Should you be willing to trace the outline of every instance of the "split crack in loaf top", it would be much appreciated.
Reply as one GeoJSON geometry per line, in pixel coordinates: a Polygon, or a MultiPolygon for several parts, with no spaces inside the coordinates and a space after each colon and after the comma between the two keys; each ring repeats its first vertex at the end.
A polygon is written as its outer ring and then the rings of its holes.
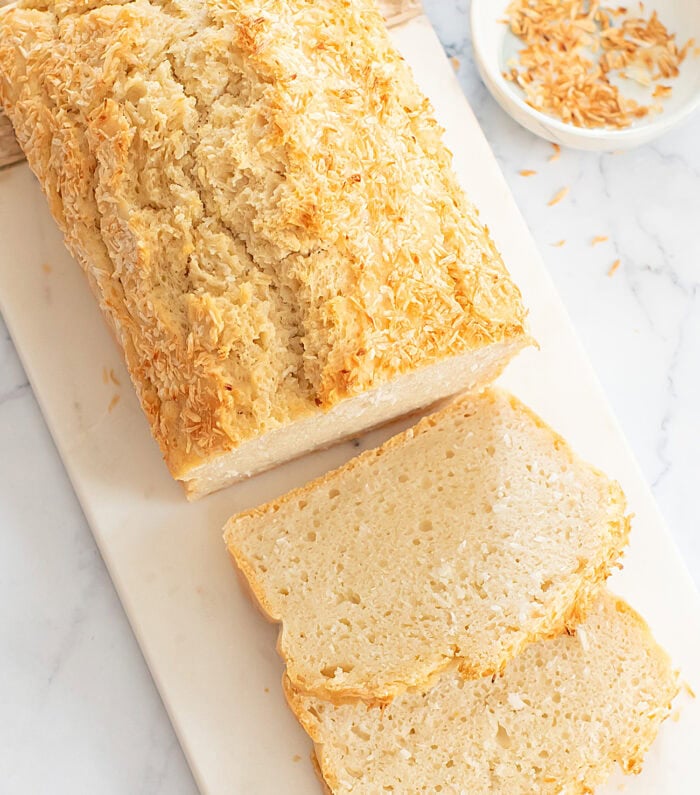
{"type": "Polygon", "coordinates": [[[120,341],[154,433],[176,478],[250,439],[446,357],[524,336],[521,299],[486,231],[457,184],[439,127],[405,64],[390,42],[380,15],[370,0],[189,0],[111,4],[86,0],[34,1],[0,14],[0,97],[74,255],[80,260],[120,341]]]}

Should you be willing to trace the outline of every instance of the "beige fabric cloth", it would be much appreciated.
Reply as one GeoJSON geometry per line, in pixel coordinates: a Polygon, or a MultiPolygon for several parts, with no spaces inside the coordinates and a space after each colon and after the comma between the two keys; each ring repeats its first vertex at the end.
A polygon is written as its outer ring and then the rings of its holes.
{"type": "Polygon", "coordinates": [[[378,0],[378,4],[386,20],[389,27],[400,23],[420,13],[422,9],[420,0],[378,0]]]}

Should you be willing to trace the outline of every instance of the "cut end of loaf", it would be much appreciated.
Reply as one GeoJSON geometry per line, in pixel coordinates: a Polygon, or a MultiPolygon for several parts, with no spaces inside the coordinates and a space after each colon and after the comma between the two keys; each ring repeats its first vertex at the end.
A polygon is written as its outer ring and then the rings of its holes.
{"type": "Polygon", "coordinates": [[[583,617],[593,597],[621,554],[628,532],[624,495],[616,484],[575,456],[563,440],[513,397],[494,389],[479,395],[463,397],[382,446],[362,454],[342,468],[270,504],[231,519],[226,528],[227,546],[267,615],[282,623],[279,645],[291,681],[298,690],[337,702],[357,697],[370,703],[385,703],[405,690],[423,688],[455,660],[467,676],[476,677],[497,672],[528,643],[563,630],[583,617]]]}
{"type": "Polygon", "coordinates": [[[337,705],[298,693],[286,678],[284,684],[289,705],[315,743],[317,762],[329,791],[337,795],[370,795],[378,791],[405,792],[408,781],[413,792],[485,792],[518,795],[590,792],[607,778],[616,764],[626,773],[637,773],[679,687],[668,657],[656,643],[643,620],[622,601],[606,593],[599,596],[584,623],[573,633],[533,644],[507,666],[500,677],[466,681],[454,670],[444,673],[429,692],[406,693],[381,710],[360,704],[337,705]]]}
{"type": "Polygon", "coordinates": [[[284,462],[359,434],[403,416],[423,410],[458,393],[475,390],[495,380],[509,361],[531,341],[524,337],[505,343],[498,343],[480,350],[419,369],[390,383],[343,401],[328,411],[317,410],[242,445],[237,449],[191,471],[181,480],[189,500],[196,499],[284,462]]]}

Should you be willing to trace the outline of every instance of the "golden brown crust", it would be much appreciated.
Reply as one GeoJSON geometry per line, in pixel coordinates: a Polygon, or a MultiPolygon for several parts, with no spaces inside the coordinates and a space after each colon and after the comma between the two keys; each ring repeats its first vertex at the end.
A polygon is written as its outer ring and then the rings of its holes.
{"type": "Polygon", "coordinates": [[[174,7],[168,0],[142,0],[112,5],[100,0],[59,0],[3,12],[0,19],[0,97],[71,250],[84,267],[124,350],[128,367],[165,458],[176,477],[250,439],[443,358],[523,335],[525,314],[519,297],[487,232],[459,188],[432,112],[387,36],[382,20],[371,0],[265,0],[189,0],[174,7]]]}
{"type": "MultiPolygon", "coordinates": [[[[402,692],[427,690],[442,673],[457,663],[463,676],[472,679],[500,673],[508,662],[530,644],[539,640],[557,636],[582,622],[614,567],[621,567],[620,559],[627,543],[631,525],[631,517],[624,514],[626,501],[618,482],[610,481],[610,504],[621,505],[619,515],[609,521],[606,536],[606,544],[592,571],[582,578],[571,598],[568,610],[563,615],[553,612],[542,620],[543,630],[507,643],[502,639],[502,654],[500,664],[494,668],[475,667],[466,660],[457,656],[445,657],[441,664],[435,664],[426,676],[412,681],[382,682],[381,692],[368,684],[355,688],[344,682],[341,689],[335,689],[327,684],[316,686],[293,676],[290,651],[285,643],[283,622],[278,636],[277,650],[288,666],[293,686],[301,692],[326,700],[337,705],[360,700],[371,706],[385,705],[402,692]]],[[[258,518],[278,511],[284,504],[302,501],[310,493],[331,485],[340,472],[348,472],[365,466],[368,461],[382,457],[386,453],[434,427],[450,412],[460,413],[462,406],[474,401],[474,395],[464,395],[435,413],[423,418],[414,426],[391,438],[378,448],[367,450],[352,459],[339,469],[330,472],[261,506],[245,511],[231,518],[224,529],[224,539],[231,556],[248,583],[247,592],[253,595],[268,621],[282,622],[282,618],[268,601],[266,588],[259,579],[255,568],[237,544],[233,524],[248,518],[258,518]]],[[[516,397],[498,388],[485,389],[478,400],[495,402],[505,399],[518,411],[526,414],[540,428],[546,431],[553,439],[555,446],[561,446],[573,460],[575,455],[563,438],[553,430],[534,412],[516,397]]],[[[593,472],[608,480],[597,468],[589,467],[593,472]]]]}

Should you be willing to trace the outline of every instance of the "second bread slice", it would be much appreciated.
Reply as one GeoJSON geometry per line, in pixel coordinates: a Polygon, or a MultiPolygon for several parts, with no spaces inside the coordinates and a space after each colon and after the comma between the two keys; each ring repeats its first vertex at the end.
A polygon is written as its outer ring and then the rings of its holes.
{"type": "Polygon", "coordinates": [[[678,689],[677,679],[667,655],[655,642],[643,620],[620,599],[604,592],[574,636],[564,635],[532,645],[506,667],[503,677],[466,682],[455,671],[445,673],[428,693],[407,693],[382,710],[355,703],[335,707],[323,701],[298,695],[285,682],[289,704],[315,743],[319,769],[332,795],[374,795],[378,793],[431,793],[485,795],[582,795],[604,781],[617,763],[627,773],[637,773],[678,689]]]}
{"type": "Polygon", "coordinates": [[[480,396],[464,397],[373,451],[368,451],[336,471],[269,504],[230,519],[225,531],[228,548],[268,617],[282,623],[279,645],[292,685],[300,691],[334,701],[357,697],[368,702],[385,702],[407,689],[425,687],[436,674],[457,660],[464,676],[477,678],[498,671],[529,642],[560,630],[579,619],[622,551],[628,533],[624,496],[618,485],[576,457],[566,443],[517,399],[492,389],[480,396]]]}

